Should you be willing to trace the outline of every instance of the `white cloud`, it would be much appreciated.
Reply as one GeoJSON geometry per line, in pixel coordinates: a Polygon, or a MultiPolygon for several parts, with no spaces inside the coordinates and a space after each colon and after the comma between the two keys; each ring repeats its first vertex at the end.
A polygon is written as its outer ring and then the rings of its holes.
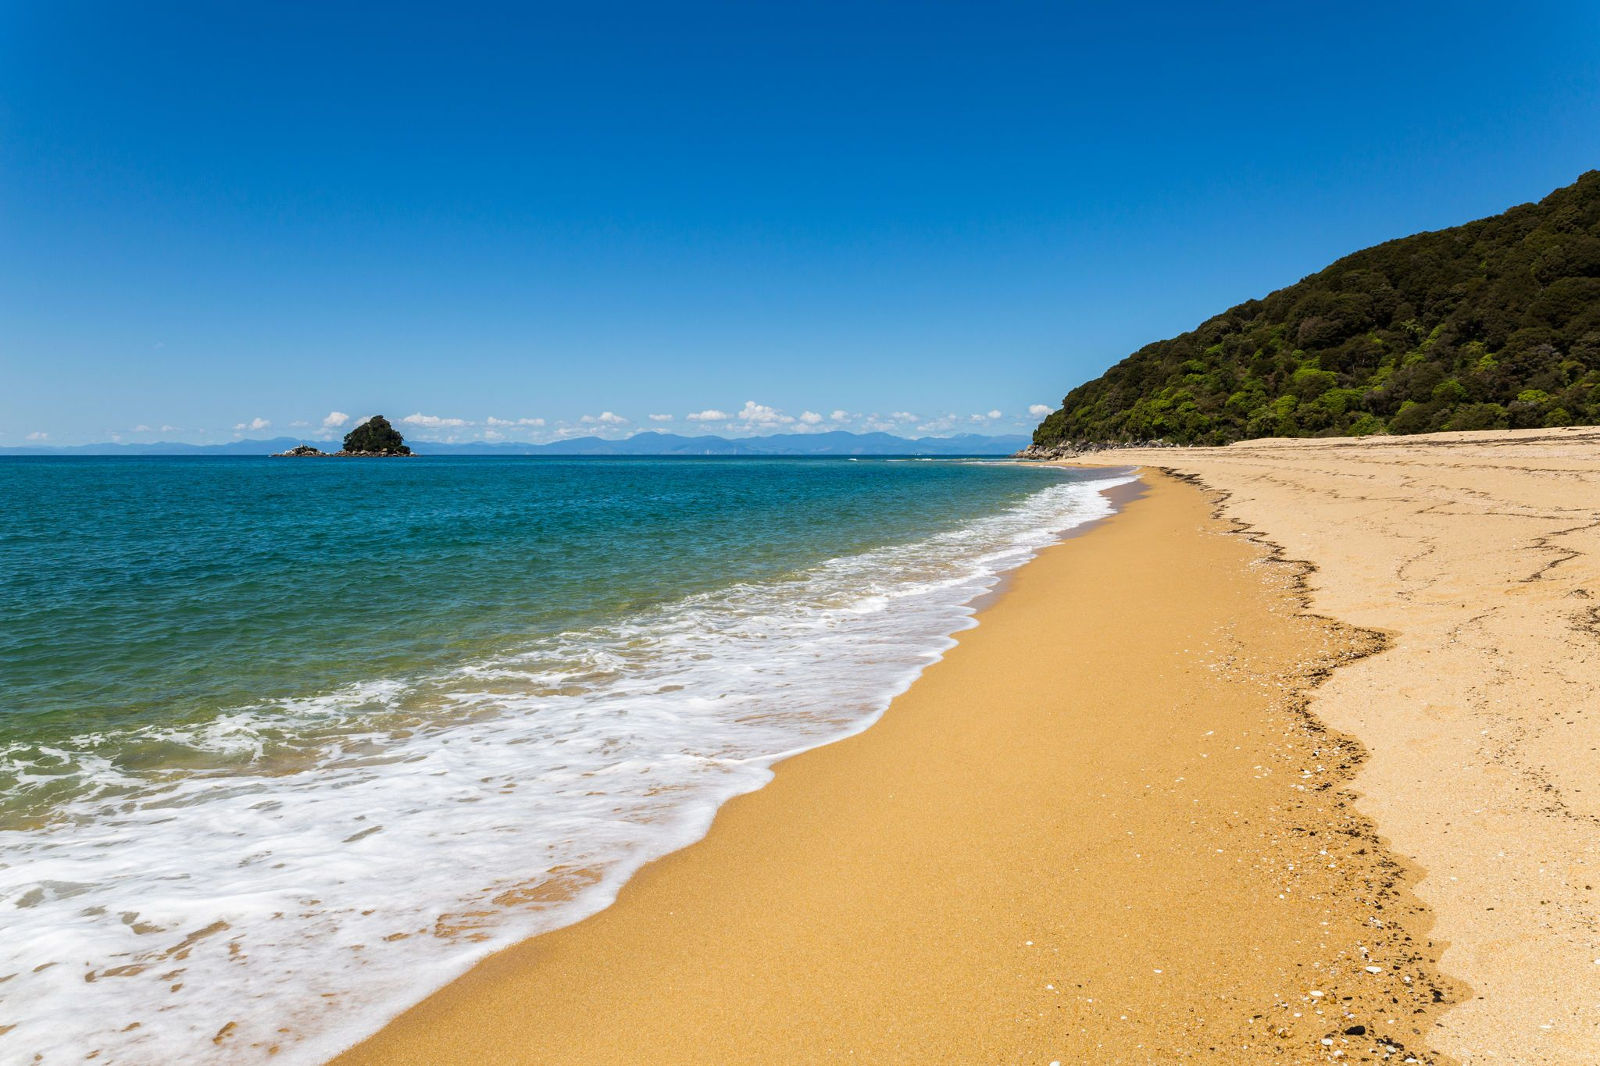
{"type": "Polygon", "coordinates": [[[583,415],[580,419],[580,423],[591,425],[597,424],[606,425],[621,425],[628,424],[629,420],[610,411],[604,411],[599,416],[583,415]]]}
{"type": "Polygon", "coordinates": [[[31,441],[40,441],[47,440],[50,435],[46,432],[35,431],[27,434],[25,439],[31,441]]]}
{"type": "Polygon", "coordinates": [[[1003,417],[1003,412],[998,409],[992,409],[987,413],[986,417],[991,420],[997,420],[1003,417]]]}
{"type": "Polygon", "coordinates": [[[260,417],[256,417],[247,423],[243,422],[237,424],[233,427],[237,431],[256,431],[265,429],[271,426],[271,421],[260,417]]]}
{"type": "Polygon", "coordinates": [[[830,420],[834,422],[843,422],[847,421],[852,417],[850,413],[842,409],[835,409],[830,416],[830,420]]]}
{"type": "Polygon", "coordinates": [[[733,417],[738,421],[751,425],[769,426],[774,425],[790,424],[794,422],[793,418],[768,405],[759,404],[753,401],[746,401],[744,407],[733,417]]]}
{"type": "Polygon", "coordinates": [[[404,423],[432,429],[461,427],[470,424],[467,420],[459,418],[453,418],[422,414],[420,411],[402,418],[404,423]]]}
{"type": "Polygon", "coordinates": [[[726,412],[716,409],[707,409],[702,411],[687,415],[688,421],[703,422],[716,422],[727,421],[732,417],[726,412]]]}
{"type": "Polygon", "coordinates": [[[545,425],[545,420],[541,418],[500,419],[494,416],[489,416],[484,423],[491,427],[503,427],[522,426],[541,427],[545,425]]]}
{"type": "Polygon", "coordinates": [[[332,429],[343,427],[350,419],[349,415],[341,411],[333,410],[322,421],[322,427],[325,429],[332,429]]]}
{"type": "Polygon", "coordinates": [[[1054,409],[1048,405],[1042,404],[1033,404],[1028,407],[1028,413],[1032,416],[1041,418],[1052,413],[1054,409]]]}
{"type": "Polygon", "coordinates": [[[160,427],[160,432],[173,432],[180,431],[180,428],[172,425],[165,424],[160,427]]]}
{"type": "Polygon", "coordinates": [[[896,421],[903,422],[913,422],[917,421],[919,416],[913,413],[905,411],[898,411],[893,413],[889,416],[896,421]]]}
{"type": "Polygon", "coordinates": [[[543,418],[519,418],[516,423],[521,426],[542,427],[546,425],[546,420],[543,418]]]}
{"type": "Polygon", "coordinates": [[[151,427],[144,424],[139,424],[131,432],[142,433],[151,432],[151,427]]]}
{"type": "Polygon", "coordinates": [[[294,420],[289,425],[293,428],[305,428],[311,424],[305,420],[294,420]]]}
{"type": "Polygon", "coordinates": [[[673,421],[674,416],[670,414],[649,414],[648,417],[651,421],[658,422],[668,422],[673,421]]]}
{"type": "Polygon", "coordinates": [[[799,421],[804,424],[810,426],[814,426],[820,423],[824,420],[822,415],[814,411],[806,410],[799,417],[799,421]]]}

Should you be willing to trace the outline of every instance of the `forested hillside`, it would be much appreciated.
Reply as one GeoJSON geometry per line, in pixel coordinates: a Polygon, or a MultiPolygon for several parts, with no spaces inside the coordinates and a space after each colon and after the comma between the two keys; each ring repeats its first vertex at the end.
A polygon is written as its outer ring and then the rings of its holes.
{"type": "Polygon", "coordinates": [[[1072,390],[1034,432],[1035,446],[1054,449],[1073,444],[1163,439],[1182,444],[1218,444],[1261,436],[1323,436],[1582,424],[1600,422],[1600,171],[1591,171],[1540,201],[1457,227],[1405,237],[1354,253],[1292,286],[1238,305],[1179,336],[1144,346],[1101,376],[1072,390]]]}

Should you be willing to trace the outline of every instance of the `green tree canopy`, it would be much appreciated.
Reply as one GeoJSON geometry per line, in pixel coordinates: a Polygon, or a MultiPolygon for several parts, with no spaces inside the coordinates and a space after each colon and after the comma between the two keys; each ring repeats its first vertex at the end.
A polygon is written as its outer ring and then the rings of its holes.
{"type": "Polygon", "coordinates": [[[366,452],[397,455],[410,455],[411,449],[405,445],[402,435],[381,415],[377,415],[358,426],[344,437],[344,450],[351,452],[366,452]]]}
{"type": "Polygon", "coordinates": [[[1164,439],[1182,444],[1220,444],[1260,436],[1327,436],[1583,424],[1600,422],[1600,171],[1591,171],[1540,201],[1457,227],[1398,239],[1352,254],[1294,285],[1232,308],[1182,335],[1144,346],[1097,378],[1073,389],[1034,432],[1036,446],[1164,439]]]}

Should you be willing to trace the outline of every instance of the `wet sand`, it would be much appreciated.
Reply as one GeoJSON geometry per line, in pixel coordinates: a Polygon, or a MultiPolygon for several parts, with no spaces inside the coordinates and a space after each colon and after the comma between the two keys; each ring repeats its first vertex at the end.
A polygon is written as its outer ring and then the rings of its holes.
{"type": "Polygon", "coordinates": [[[1268,560],[1267,550],[1213,515],[1214,502],[1194,486],[1150,473],[1149,491],[1085,535],[1046,549],[869,731],[781,763],[768,787],[726,804],[705,840],[646,867],[607,911],[494,956],[337,1060],[340,1064],[864,1062],[868,1063],[1446,1062],[1430,1051],[1438,1015],[1461,989],[1436,978],[1429,918],[1406,887],[1416,871],[1393,858],[1342,789],[1364,753],[1304,713],[1305,693],[1334,667],[1379,650],[1383,637],[1305,613],[1298,566],[1268,560]]]}
{"type": "Polygon", "coordinates": [[[1356,780],[1360,811],[1372,817],[1396,849],[1428,872],[1416,891],[1436,912],[1436,935],[1449,943],[1441,968],[1472,987],[1470,999],[1442,1016],[1437,1046],[1466,1063],[1600,1064],[1600,429],[1584,428],[1344,440],[1254,441],[1219,449],[1166,449],[1096,455],[1096,462],[1148,462],[1183,472],[1229,494],[1224,510],[1317,568],[1308,578],[1313,610],[1392,634],[1391,650],[1341,669],[1316,694],[1310,709],[1323,721],[1358,738],[1372,753],[1356,780]]]}

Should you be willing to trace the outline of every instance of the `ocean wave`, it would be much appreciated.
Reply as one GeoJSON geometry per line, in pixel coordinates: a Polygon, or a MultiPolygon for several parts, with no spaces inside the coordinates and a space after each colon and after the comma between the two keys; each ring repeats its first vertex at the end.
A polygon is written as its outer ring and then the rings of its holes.
{"type": "Polygon", "coordinates": [[[555,635],[433,675],[373,681],[318,695],[229,710],[199,724],[89,733],[55,745],[13,744],[0,752],[0,768],[26,817],[0,836],[0,904],[8,915],[0,952],[0,1057],[7,1061],[77,1062],[92,1050],[111,1063],[321,1061],[497,948],[599,911],[642,864],[700,838],[725,800],[764,785],[777,758],[862,730],[971,622],[971,600],[1064,531],[1110,512],[1101,490],[1130,478],[1053,484],[1006,511],[925,540],[834,559],[783,580],[742,584],[640,611],[615,624],[555,635]]]}

